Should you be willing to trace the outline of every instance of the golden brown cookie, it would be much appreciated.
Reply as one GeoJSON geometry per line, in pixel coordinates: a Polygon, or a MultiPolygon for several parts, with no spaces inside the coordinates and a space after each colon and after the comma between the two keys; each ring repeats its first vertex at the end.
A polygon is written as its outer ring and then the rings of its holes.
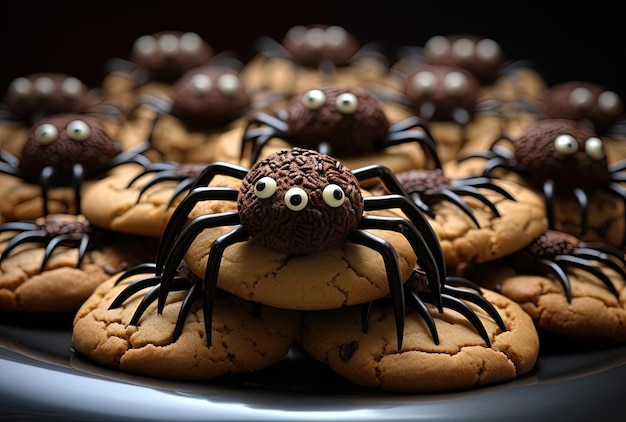
{"type": "Polygon", "coordinates": [[[429,305],[439,336],[439,344],[435,343],[421,316],[411,311],[407,312],[403,346],[399,351],[396,342],[394,317],[390,306],[375,305],[370,316],[367,332],[363,332],[361,307],[351,307],[327,311],[305,312],[299,343],[310,356],[317,360],[328,364],[330,368],[346,379],[360,385],[389,391],[413,393],[431,393],[470,389],[512,380],[530,372],[535,364],[539,349],[538,335],[531,319],[515,302],[495,292],[483,290],[484,297],[494,306],[505,322],[508,331],[502,331],[488,315],[480,310],[476,312],[488,334],[491,345],[487,345],[461,314],[445,309],[443,315],[429,305]]]}
{"type": "MultiPolygon", "coordinates": [[[[38,242],[36,237],[30,242],[19,245],[10,251],[4,252],[10,240],[17,234],[13,231],[6,231],[1,234],[0,248],[3,252],[0,268],[0,309],[8,311],[41,312],[75,312],[99,285],[114,274],[142,262],[149,248],[140,238],[121,238],[110,235],[92,235],[92,244],[85,253],[79,264],[79,253],[76,245],[60,245],[46,258],[46,245],[38,242]],[[45,268],[41,269],[45,259],[45,268]]],[[[37,221],[43,225],[43,218],[37,221]]]]}
{"type": "Polygon", "coordinates": [[[127,277],[116,286],[117,277],[113,277],[102,284],[77,312],[74,322],[72,345],[78,353],[102,365],[123,371],[158,378],[190,380],[204,380],[227,374],[250,372],[268,367],[285,356],[297,335],[300,325],[300,314],[295,311],[280,310],[265,306],[257,308],[251,303],[228,295],[223,295],[216,299],[213,311],[213,328],[211,346],[207,346],[202,307],[194,305],[177,340],[173,342],[173,330],[185,292],[177,292],[169,295],[163,314],[156,313],[156,304],[150,305],[137,325],[128,325],[145,292],[141,291],[134,295],[119,308],[108,309],[114,299],[128,284],[140,276],[127,277]]]}
{"type": "Polygon", "coordinates": [[[476,267],[476,278],[484,287],[496,290],[519,304],[532,318],[538,329],[543,331],[580,339],[596,339],[620,342],[626,341],[626,282],[624,275],[623,252],[620,259],[610,258],[618,267],[582,254],[585,251],[576,248],[590,247],[597,252],[604,252],[601,248],[597,249],[595,244],[586,245],[573,236],[562,233],[551,237],[540,239],[538,244],[545,243],[540,255],[533,254],[530,262],[527,257],[516,255],[514,259],[501,260],[476,267]],[[553,270],[537,264],[539,258],[551,261],[553,266],[560,266],[564,272],[565,281],[561,281],[553,270]],[[572,260],[578,260],[583,263],[579,266],[567,263],[572,260]],[[600,271],[600,278],[595,272],[600,271]],[[621,268],[622,273],[615,270],[621,268]]]}
{"type": "MultiPolygon", "coordinates": [[[[148,187],[148,183],[159,173],[144,172],[142,167],[134,165],[126,165],[114,169],[109,176],[98,181],[84,188],[83,199],[83,214],[96,226],[122,233],[157,237],[161,235],[178,202],[184,197],[185,192],[174,199],[168,208],[176,188],[182,180],[163,180],[148,187]]],[[[195,166],[191,165],[185,165],[180,168],[183,178],[187,176],[193,178],[205,166],[201,164],[195,166]]],[[[218,177],[210,184],[216,186],[225,186],[238,187],[240,182],[227,177],[218,177]]],[[[209,207],[206,212],[219,212],[227,208],[229,204],[213,201],[201,206],[209,207]]]]}

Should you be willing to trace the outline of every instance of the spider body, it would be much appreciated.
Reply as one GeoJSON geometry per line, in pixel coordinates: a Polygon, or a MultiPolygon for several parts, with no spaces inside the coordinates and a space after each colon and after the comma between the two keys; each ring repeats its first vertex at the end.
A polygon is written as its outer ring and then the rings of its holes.
{"type": "MultiPolygon", "coordinates": [[[[252,239],[262,245],[296,256],[327,249],[343,242],[352,242],[377,251],[383,258],[390,296],[394,302],[399,343],[402,341],[404,306],[403,280],[400,276],[396,254],[392,246],[371,233],[369,229],[389,230],[401,233],[409,242],[427,276],[428,288],[432,293],[434,302],[441,309],[441,288],[445,281],[445,263],[439,241],[422,213],[406,196],[392,173],[384,166],[374,165],[351,171],[333,157],[312,150],[295,147],[272,154],[248,169],[226,163],[212,163],[200,174],[187,195],[176,208],[162,236],[155,262],[150,268],[156,275],[148,282],[158,286],[158,309],[162,311],[168,293],[172,288],[177,269],[187,250],[197,236],[205,229],[226,226],[234,226],[211,245],[201,288],[190,289],[191,301],[202,296],[207,333],[211,332],[211,307],[224,250],[234,244],[252,239]],[[187,224],[188,214],[198,202],[213,199],[236,201],[238,210],[199,216],[187,224]],[[360,180],[379,177],[393,194],[363,197],[360,188],[360,180]],[[217,174],[225,174],[242,179],[241,189],[205,187],[217,174]],[[408,218],[385,217],[371,214],[369,212],[399,207],[408,218]]],[[[128,288],[131,294],[146,286],[131,284],[128,288]]]]}
{"type": "Polygon", "coordinates": [[[146,165],[149,161],[138,153],[148,148],[146,145],[140,145],[137,151],[122,151],[120,143],[113,139],[98,119],[81,113],[58,113],[40,119],[30,132],[19,159],[6,151],[2,152],[0,158],[0,172],[16,177],[30,184],[42,185],[44,201],[44,215],[48,215],[47,204],[47,194],[49,187],[72,186],[75,192],[77,214],[80,214],[80,185],[82,181],[97,178],[113,167],[121,164],[133,162],[146,165]]]}
{"type": "Polygon", "coordinates": [[[436,167],[442,167],[436,152],[435,142],[425,126],[416,118],[411,118],[394,123],[390,123],[379,100],[363,88],[334,85],[323,85],[317,88],[306,91],[302,95],[293,97],[285,110],[278,110],[275,117],[261,111],[251,117],[244,132],[240,156],[244,156],[249,142],[253,145],[250,154],[250,163],[256,162],[261,154],[263,147],[273,138],[280,138],[289,142],[294,146],[316,150],[338,158],[357,157],[384,150],[388,147],[410,142],[416,142],[433,162],[436,167]]]}
{"type": "Polygon", "coordinates": [[[600,242],[582,242],[569,235],[555,230],[548,230],[531,244],[522,250],[512,255],[509,259],[513,266],[521,271],[538,274],[551,274],[556,277],[562,286],[569,303],[572,299],[572,293],[567,271],[574,268],[587,272],[600,280],[615,297],[619,298],[619,293],[609,278],[600,268],[597,264],[599,263],[611,268],[620,274],[622,278],[626,280],[626,262],[623,251],[610,245],[600,242]]]}
{"type": "Polygon", "coordinates": [[[581,213],[581,234],[586,231],[589,196],[592,192],[601,190],[609,192],[626,202],[626,190],[621,184],[624,179],[625,160],[608,164],[602,140],[594,132],[572,120],[562,119],[544,119],[528,128],[517,140],[504,136],[495,141],[490,150],[477,152],[460,158],[460,162],[471,157],[488,158],[482,174],[486,176],[492,175],[497,168],[503,168],[518,173],[532,187],[543,192],[546,200],[546,209],[550,228],[554,228],[554,201],[558,195],[574,195],[580,207],[581,213]],[[511,142],[512,150],[496,144],[502,140],[511,142]]]}

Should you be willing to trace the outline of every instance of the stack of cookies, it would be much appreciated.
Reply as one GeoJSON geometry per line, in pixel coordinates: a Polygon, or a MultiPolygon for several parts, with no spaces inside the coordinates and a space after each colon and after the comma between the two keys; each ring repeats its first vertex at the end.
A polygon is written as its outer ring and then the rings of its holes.
{"type": "Polygon", "coordinates": [[[282,40],[258,39],[258,53],[246,63],[231,53],[217,53],[197,33],[165,31],[136,39],[129,59],[111,59],[102,86],[77,106],[60,100],[53,110],[16,82],[5,100],[0,170],[3,181],[0,238],[0,309],[12,312],[71,312],[73,318],[72,348],[77,355],[116,370],[156,378],[219,382],[221,376],[270,369],[296,348],[354,384],[385,391],[416,393],[460,391],[514,380],[531,374],[539,355],[542,331],[584,340],[626,341],[626,260],[626,197],[622,100],[605,87],[582,81],[548,88],[540,74],[527,63],[509,60],[496,41],[473,34],[435,35],[422,46],[406,47],[390,58],[374,45],[363,45],[342,27],[327,25],[294,26],[282,40]],[[31,101],[27,114],[13,98],[19,94],[31,101]]]}

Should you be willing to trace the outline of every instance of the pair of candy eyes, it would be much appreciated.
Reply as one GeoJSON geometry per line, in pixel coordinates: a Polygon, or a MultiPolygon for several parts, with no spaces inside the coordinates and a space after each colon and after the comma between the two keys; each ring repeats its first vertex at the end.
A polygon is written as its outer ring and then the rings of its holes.
{"type": "Polygon", "coordinates": [[[340,47],[345,44],[348,38],[348,34],[346,30],[338,26],[330,26],[326,28],[317,27],[309,28],[300,25],[294,27],[288,31],[285,37],[285,42],[290,42],[298,46],[307,45],[311,48],[321,48],[325,46],[330,48],[335,47],[340,47]]]}
{"type": "Polygon", "coordinates": [[[429,94],[433,92],[438,85],[441,85],[448,94],[453,95],[464,95],[468,90],[469,82],[466,76],[462,72],[453,71],[448,73],[439,81],[437,77],[433,72],[427,71],[418,71],[412,78],[412,84],[416,90],[423,94],[429,94]]]}
{"type": "MultiPolygon", "coordinates": [[[[308,203],[308,194],[302,188],[296,187],[292,187],[285,193],[284,200],[286,206],[293,211],[299,211],[305,208],[308,203]]],[[[339,207],[344,203],[345,197],[345,193],[341,187],[335,184],[328,184],[323,190],[322,196],[325,203],[334,208],[339,207]]],[[[277,188],[276,182],[273,178],[266,176],[258,180],[254,186],[254,192],[257,197],[263,199],[269,198],[276,192],[277,188]]]]}
{"type": "MultiPolygon", "coordinates": [[[[59,138],[59,130],[54,124],[46,123],[37,127],[34,132],[34,140],[43,145],[51,144],[59,138]]],[[[70,140],[77,141],[83,141],[90,137],[91,131],[90,125],[81,120],[73,120],[66,127],[67,134],[70,140]]]]}
{"type": "MultiPolygon", "coordinates": [[[[567,155],[571,155],[577,152],[579,148],[579,144],[573,136],[567,134],[563,134],[555,137],[554,144],[555,150],[560,153],[567,155]]],[[[605,157],[602,141],[596,137],[591,137],[585,141],[584,145],[586,154],[590,157],[596,159],[601,159],[605,157]]]]}
{"type": "MultiPolygon", "coordinates": [[[[237,76],[233,74],[226,73],[219,76],[215,82],[216,85],[219,92],[226,96],[230,96],[237,92],[241,85],[240,80],[237,76]]],[[[207,74],[195,74],[190,80],[190,87],[198,94],[205,95],[213,89],[214,82],[207,74]]]]}
{"type": "Polygon", "coordinates": [[[488,38],[482,39],[477,42],[467,38],[460,38],[452,42],[444,36],[434,36],[425,43],[425,47],[426,51],[434,56],[441,56],[445,54],[449,51],[452,51],[453,56],[459,59],[464,59],[468,60],[474,56],[479,59],[485,61],[492,61],[500,58],[501,50],[499,44],[495,41],[488,38]]]}
{"type": "MultiPolygon", "coordinates": [[[[357,97],[351,93],[348,92],[338,95],[335,101],[335,105],[338,111],[343,114],[352,114],[357,111],[359,103],[357,97]]],[[[327,100],[326,94],[322,90],[314,89],[306,92],[303,96],[303,104],[310,110],[316,110],[321,108],[326,104],[327,100]]]]}

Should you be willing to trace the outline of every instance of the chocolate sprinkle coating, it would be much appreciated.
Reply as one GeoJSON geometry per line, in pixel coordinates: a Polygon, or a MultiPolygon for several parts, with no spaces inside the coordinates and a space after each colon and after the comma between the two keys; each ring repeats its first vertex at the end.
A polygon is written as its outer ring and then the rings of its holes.
{"type": "Polygon", "coordinates": [[[598,158],[591,158],[585,151],[585,143],[589,138],[596,137],[594,133],[573,121],[562,119],[551,119],[540,121],[528,128],[525,133],[514,142],[514,156],[519,169],[525,174],[529,183],[534,187],[541,188],[546,180],[554,180],[559,187],[576,187],[586,190],[592,190],[607,184],[611,181],[606,157],[598,158]],[[566,134],[572,136],[578,144],[578,151],[571,154],[559,153],[555,147],[555,139],[559,136],[566,134]]]}
{"type": "Polygon", "coordinates": [[[358,180],[347,167],[329,156],[315,151],[295,147],[293,149],[277,152],[258,162],[252,167],[242,183],[238,201],[238,209],[241,219],[241,224],[248,229],[252,237],[263,245],[296,254],[300,254],[320,250],[337,245],[344,241],[347,234],[356,228],[362,217],[364,204],[358,180]],[[292,187],[299,187],[308,194],[308,204],[299,211],[293,211],[285,205],[285,195],[292,187]],[[344,190],[345,198],[342,205],[335,207],[330,206],[323,200],[323,189],[330,184],[336,184],[344,190]],[[255,183],[264,176],[272,177],[277,183],[275,194],[262,200],[255,193],[255,183]]]}

